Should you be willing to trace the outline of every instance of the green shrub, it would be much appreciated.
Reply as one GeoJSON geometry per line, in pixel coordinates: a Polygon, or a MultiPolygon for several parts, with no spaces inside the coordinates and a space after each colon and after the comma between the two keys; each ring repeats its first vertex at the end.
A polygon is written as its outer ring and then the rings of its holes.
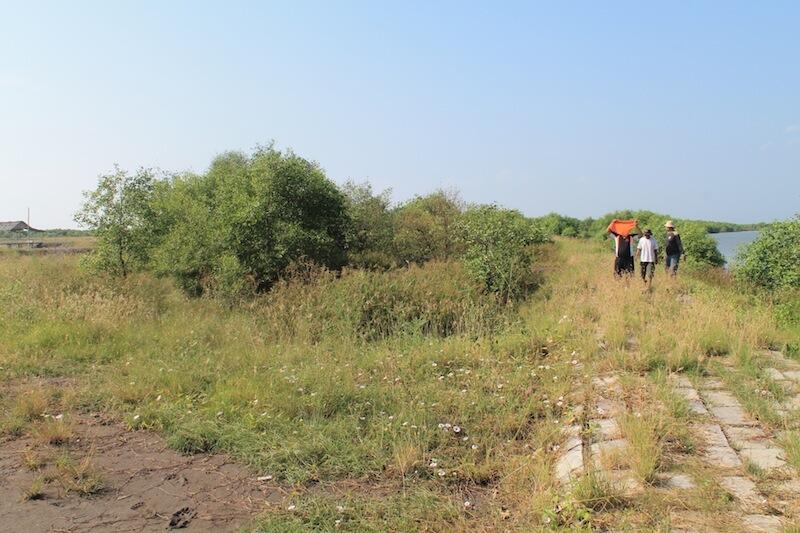
{"type": "Polygon", "coordinates": [[[461,241],[464,247],[464,258],[467,270],[475,281],[482,285],[486,291],[498,293],[504,301],[521,296],[532,284],[533,245],[545,240],[533,223],[517,211],[492,206],[471,207],[464,215],[459,228],[461,241]]]}
{"type": "Polygon", "coordinates": [[[687,263],[702,267],[709,266],[720,267],[724,265],[725,261],[724,257],[718,249],[715,241],[707,232],[707,228],[701,224],[695,223],[685,223],[680,229],[681,238],[687,258],[687,263]]]}
{"type": "Polygon", "coordinates": [[[169,228],[154,253],[157,273],[174,277],[188,293],[214,292],[237,298],[250,289],[261,290],[269,288],[293,261],[303,258],[336,270],[345,264],[345,233],[348,223],[344,197],[317,165],[290,152],[283,153],[270,146],[257,149],[251,157],[237,152],[218,156],[204,176],[177,176],[158,198],[160,219],[169,228]]]}
{"type": "Polygon", "coordinates": [[[426,196],[417,197],[397,208],[394,215],[395,232],[394,237],[394,245],[397,261],[401,264],[420,263],[434,259],[447,259],[458,255],[460,251],[457,236],[457,226],[463,210],[463,203],[457,192],[440,190],[426,196]]]}
{"type": "Polygon", "coordinates": [[[350,221],[347,232],[347,241],[348,261],[350,265],[365,268],[380,268],[385,269],[394,266],[395,261],[393,254],[394,222],[393,214],[390,208],[390,191],[385,191],[379,194],[374,194],[369,184],[356,184],[348,181],[343,188],[350,221]]]}
{"type": "Polygon", "coordinates": [[[800,215],[796,215],[793,219],[775,223],[762,231],[758,238],[744,248],[737,257],[734,269],[736,277],[745,282],[754,284],[771,290],[780,289],[800,288],[800,215]]]}
{"type": "Polygon", "coordinates": [[[154,214],[151,207],[155,181],[151,171],[143,169],[132,175],[115,166],[115,172],[100,176],[97,188],[84,194],[85,200],[80,210],[75,216],[76,222],[92,230],[97,237],[96,245],[92,253],[87,256],[86,264],[96,269],[123,276],[141,268],[147,264],[154,234],[154,214]]]}

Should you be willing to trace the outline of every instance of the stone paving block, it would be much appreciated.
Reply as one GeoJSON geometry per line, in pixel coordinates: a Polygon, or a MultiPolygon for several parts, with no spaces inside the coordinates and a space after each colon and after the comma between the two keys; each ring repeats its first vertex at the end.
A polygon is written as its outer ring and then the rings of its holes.
{"type": "Polygon", "coordinates": [[[754,483],[748,478],[741,476],[728,476],[720,478],[720,484],[729,492],[741,502],[751,509],[759,507],[762,503],[763,498],[759,494],[754,483]]]}
{"type": "Polygon", "coordinates": [[[685,399],[689,401],[696,400],[700,400],[699,395],[695,389],[690,387],[679,387],[674,390],[685,399]]]}
{"type": "Polygon", "coordinates": [[[686,474],[678,473],[670,473],[666,474],[663,474],[658,477],[659,483],[662,486],[666,488],[685,489],[691,489],[697,487],[692,478],[692,477],[686,474]]]}
{"type": "Polygon", "coordinates": [[[604,398],[600,398],[596,403],[596,412],[598,416],[605,418],[614,417],[619,411],[619,407],[615,403],[608,399],[604,398]]]}
{"type": "Polygon", "coordinates": [[[741,461],[731,447],[727,446],[723,447],[719,446],[716,446],[707,448],[705,456],[708,462],[717,467],[722,468],[736,468],[742,465],[741,461]]]}
{"type": "Polygon", "coordinates": [[[769,367],[764,370],[765,375],[772,379],[776,381],[784,381],[787,379],[785,375],[775,368],[769,367]]]}
{"type": "Polygon", "coordinates": [[[712,404],[715,406],[726,407],[731,406],[740,407],[739,403],[733,395],[729,392],[721,390],[710,390],[708,391],[704,391],[704,395],[707,403],[712,404]]]}
{"type": "Polygon", "coordinates": [[[699,424],[695,426],[698,432],[709,447],[729,447],[728,441],[719,424],[699,424]]]}
{"type": "Polygon", "coordinates": [[[594,427],[597,439],[602,441],[618,439],[621,435],[618,423],[613,419],[597,419],[590,422],[590,427],[594,427]]]}
{"type": "Polygon", "coordinates": [[[761,468],[766,469],[779,468],[786,465],[784,452],[781,448],[773,447],[768,448],[749,448],[741,450],[740,455],[749,460],[761,468]]]}
{"type": "Polygon", "coordinates": [[[783,372],[783,375],[790,380],[800,382],[800,370],[788,370],[783,372]]]}
{"type": "Polygon", "coordinates": [[[563,483],[565,483],[581,475],[583,468],[583,446],[578,446],[563,454],[556,463],[555,470],[557,479],[563,483]]]}
{"type": "Polygon", "coordinates": [[[613,457],[623,453],[627,446],[627,441],[624,439],[616,439],[592,444],[590,448],[592,456],[599,458],[606,456],[613,457]]]}
{"type": "Polygon", "coordinates": [[[700,415],[708,415],[708,411],[702,401],[698,400],[690,400],[688,404],[690,412],[700,415]]]}
{"type": "Polygon", "coordinates": [[[572,436],[567,438],[567,439],[561,447],[564,451],[568,451],[578,446],[582,445],[582,440],[580,437],[576,437],[572,436]]]}
{"type": "Polygon", "coordinates": [[[721,423],[725,425],[736,426],[748,426],[755,425],[755,422],[750,419],[749,418],[741,407],[737,406],[709,406],[709,410],[714,416],[718,418],[721,423]]]}
{"type": "Polygon", "coordinates": [[[684,375],[680,374],[672,374],[672,378],[674,382],[676,387],[681,388],[690,389],[695,388],[689,378],[684,375]]]}
{"type": "Polygon", "coordinates": [[[769,515],[754,515],[756,514],[744,516],[742,521],[746,531],[756,533],[777,533],[782,528],[782,523],[778,517],[769,515]]]}
{"type": "Polygon", "coordinates": [[[724,389],[725,387],[723,382],[719,380],[714,378],[709,378],[711,379],[707,379],[703,382],[704,388],[712,390],[724,389]]]}
{"type": "Polygon", "coordinates": [[[731,445],[740,449],[745,448],[762,447],[768,445],[768,438],[765,432],[760,427],[738,426],[731,426],[726,428],[726,433],[731,445]]]}

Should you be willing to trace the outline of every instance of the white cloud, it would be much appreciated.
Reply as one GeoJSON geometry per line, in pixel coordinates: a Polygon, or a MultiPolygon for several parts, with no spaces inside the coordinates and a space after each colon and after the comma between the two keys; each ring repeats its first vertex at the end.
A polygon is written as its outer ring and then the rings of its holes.
{"type": "Polygon", "coordinates": [[[786,127],[786,133],[792,134],[795,133],[800,133],[800,125],[794,124],[786,127]]]}

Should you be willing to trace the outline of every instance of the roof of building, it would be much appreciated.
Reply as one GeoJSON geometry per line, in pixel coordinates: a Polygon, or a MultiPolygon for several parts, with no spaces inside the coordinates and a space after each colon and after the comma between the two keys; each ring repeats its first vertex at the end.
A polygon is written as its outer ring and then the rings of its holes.
{"type": "Polygon", "coordinates": [[[0,231],[8,232],[15,231],[43,231],[31,227],[23,221],[10,221],[4,222],[0,221],[0,231]]]}

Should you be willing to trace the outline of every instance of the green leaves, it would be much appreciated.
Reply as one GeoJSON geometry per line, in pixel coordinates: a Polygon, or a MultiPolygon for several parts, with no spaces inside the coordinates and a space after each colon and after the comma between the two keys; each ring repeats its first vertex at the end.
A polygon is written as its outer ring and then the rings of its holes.
{"type": "Polygon", "coordinates": [[[531,245],[546,241],[545,237],[531,221],[515,210],[503,209],[493,205],[469,208],[464,214],[459,223],[459,239],[464,248],[463,256],[467,268],[472,277],[488,291],[497,293],[506,301],[523,294],[532,282],[531,271],[533,260],[533,252],[531,245]]]}
{"type": "Polygon", "coordinates": [[[758,238],[747,246],[738,256],[734,269],[734,273],[740,280],[773,290],[778,289],[800,288],[800,215],[796,215],[793,219],[775,223],[763,230],[758,238]]]}
{"type": "Polygon", "coordinates": [[[269,288],[291,263],[302,258],[336,270],[345,263],[345,232],[348,222],[343,196],[317,165],[290,152],[283,153],[270,146],[260,148],[251,156],[234,152],[221,155],[212,164],[207,174],[197,177],[177,178],[166,202],[171,225],[158,249],[158,272],[174,276],[187,289],[194,293],[209,292],[234,300],[250,292],[269,288]]]}
{"type": "Polygon", "coordinates": [[[440,190],[426,196],[417,197],[396,209],[395,216],[394,248],[400,264],[409,263],[421,263],[433,259],[448,259],[460,253],[457,235],[457,227],[463,211],[463,202],[457,192],[440,190]]]}
{"type": "Polygon", "coordinates": [[[75,216],[75,221],[83,226],[93,230],[98,239],[97,245],[88,262],[92,267],[118,275],[125,276],[131,272],[142,268],[148,261],[153,235],[154,212],[151,207],[155,181],[151,171],[142,169],[131,175],[116,166],[112,174],[100,176],[97,188],[85,194],[85,200],[80,210],[75,216]]]}

